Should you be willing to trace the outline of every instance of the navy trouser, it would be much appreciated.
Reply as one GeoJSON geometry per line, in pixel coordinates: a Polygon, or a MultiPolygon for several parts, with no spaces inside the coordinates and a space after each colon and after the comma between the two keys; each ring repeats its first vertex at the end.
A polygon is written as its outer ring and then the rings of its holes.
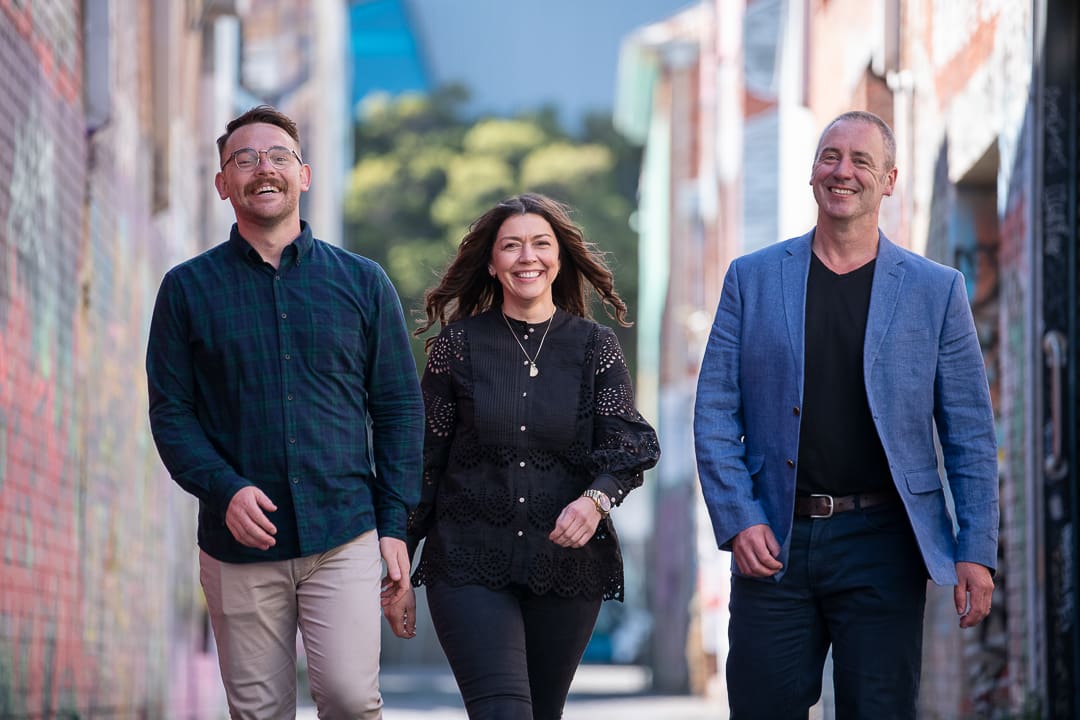
{"type": "Polygon", "coordinates": [[[494,590],[478,585],[451,586],[438,582],[427,588],[428,605],[436,632],[462,694],[470,720],[556,720],[561,717],[570,685],[595,625],[601,603],[601,599],[565,598],[554,595],[538,595],[518,586],[494,590]]]}
{"type": "Polygon", "coordinates": [[[779,583],[732,576],[727,673],[731,720],[806,720],[810,708],[820,697],[824,661],[831,643],[837,720],[915,718],[921,662],[923,619],[928,575],[903,507],[898,503],[848,511],[826,519],[795,518],[787,570],[779,583]]]}

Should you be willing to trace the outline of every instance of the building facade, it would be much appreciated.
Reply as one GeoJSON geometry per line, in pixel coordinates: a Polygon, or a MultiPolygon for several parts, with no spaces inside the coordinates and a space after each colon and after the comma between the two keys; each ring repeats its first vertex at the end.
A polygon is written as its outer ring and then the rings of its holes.
{"type": "MultiPolygon", "coordinates": [[[[642,143],[648,159],[641,179],[642,255],[656,255],[649,272],[664,276],[640,329],[655,345],[642,351],[660,371],[655,397],[665,455],[657,469],[660,484],[684,485],[691,419],[688,389],[720,291],[719,279],[732,257],[803,232],[814,223],[814,205],[807,183],[818,134],[829,119],[848,109],[871,109],[891,124],[897,136],[899,176],[895,193],[882,204],[882,230],[897,243],[963,271],[984,352],[998,426],[1002,511],[999,567],[992,616],[975,631],[959,631],[950,588],[929,588],[920,717],[944,719],[1030,713],[1048,718],[1076,716],[1078,637],[1076,621],[1077,423],[1077,118],[1080,107],[1075,79],[1080,31],[1075,3],[1042,0],[1021,3],[990,0],[714,0],[692,10],[703,22],[681,25],[677,16],[628,36],[616,119],[624,133],[642,143]]],[[[693,593],[683,684],[723,693],[728,555],[716,552],[715,541],[698,527],[699,565],[686,590],[693,593]]],[[[703,519],[702,509],[682,505],[657,512],[657,535],[684,533],[687,519],[703,519]]],[[[818,713],[830,715],[828,690],[818,713]]],[[[675,659],[661,646],[661,660],[675,659]]]]}
{"type": "MultiPolygon", "coordinates": [[[[144,361],[150,315],[160,278],[169,267],[225,239],[233,216],[212,187],[217,165],[216,139],[228,119],[258,102],[272,101],[299,119],[315,174],[343,159],[336,136],[346,124],[342,63],[332,57],[334,36],[317,45],[310,39],[326,25],[343,29],[344,4],[222,0],[176,3],[165,0],[0,0],[0,132],[8,150],[0,157],[0,717],[220,717],[225,703],[196,572],[194,500],[175,485],[161,466],[148,429],[144,361]],[[279,47],[277,33],[287,20],[295,52],[279,47]]],[[[326,239],[340,238],[340,216],[333,193],[323,198],[315,184],[305,212],[326,239]]]]}

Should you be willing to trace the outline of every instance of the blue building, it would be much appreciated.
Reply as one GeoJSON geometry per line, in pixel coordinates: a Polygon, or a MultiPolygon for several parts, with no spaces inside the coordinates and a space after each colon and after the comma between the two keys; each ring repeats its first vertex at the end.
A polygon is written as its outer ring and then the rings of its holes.
{"type": "Polygon", "coordinates": [[[556,107],[563,124],[573,129],[587,113],[610,113],[614,102],[617,65],[621,40],[636,28],[665,18],[682,8],[696,3],[692,0],[381,0],[353,0],[350,5],[351,51],[354,62],[353,105],[374,89],[395,94],[411,90],[424,91],[450,84],[460,84],[470,91],[467,114],[510,116],[544,107],[556,107]]]}
{"type": "Polygon", "coordinates": [[[353,68],[350,84],[350,104],[353,108],[372,92],[384,92],[394,95],[410,91],[428,91],[430,84],[405,0],[352,0],[349,6],[349,47],[353,68]]]}

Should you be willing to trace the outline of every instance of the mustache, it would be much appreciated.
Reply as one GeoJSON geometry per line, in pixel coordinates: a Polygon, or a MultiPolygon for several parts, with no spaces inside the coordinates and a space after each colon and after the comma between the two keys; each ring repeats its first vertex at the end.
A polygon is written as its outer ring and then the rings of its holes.
{"type": "Polygon", "coordinates": [[[244,189],[246,194],[254,194],[257,189],[269,186],[280,192],[285,192],[286,188],[286,184],[276,180],[263,178],[259,180],[250,182],[245,185],[244,189]]]}

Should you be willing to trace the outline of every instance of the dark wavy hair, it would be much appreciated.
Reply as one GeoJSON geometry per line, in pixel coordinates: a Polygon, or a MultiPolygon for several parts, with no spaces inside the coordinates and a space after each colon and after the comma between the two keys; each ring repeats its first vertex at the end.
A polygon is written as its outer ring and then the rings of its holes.
{"type": "Polygon", "coordinates": [[[239,128],[250,124],[263,123],[277,126],[283,130],[300,146],[300,138],[297,125],[292,119],[272,106],[263,104],[252,108],[229,122],[226,126],[226,132],[217,139],[218,150],[221,155],[230,136],[239,128]]]}
{"type": "MultiPolygon", "coordinates": [[[[590,287],[599,297],[607,315],[628,328],[626,305],[614,288],[613,275],[605,261],[605,254],[585,239],[583,232],[570,218],[570,207],[539,193],[525,193],[504,200],[474,221],[437,285],[425,293],[425,320],[413,334],[421,336],[437,322],[442,326],[502,305],[502,288],[499,280],[489,274],[488,269],[497,232],[505,220],[514,215],[535,214],[544,218],[551,226],[558,242],[561,268],[552,286],[554,304],[561,310],[581,317],[590,318],[588,291],[590,287]]],[[[424,343],[427,349],[435,341],[433,336],[424,343]]]]}

